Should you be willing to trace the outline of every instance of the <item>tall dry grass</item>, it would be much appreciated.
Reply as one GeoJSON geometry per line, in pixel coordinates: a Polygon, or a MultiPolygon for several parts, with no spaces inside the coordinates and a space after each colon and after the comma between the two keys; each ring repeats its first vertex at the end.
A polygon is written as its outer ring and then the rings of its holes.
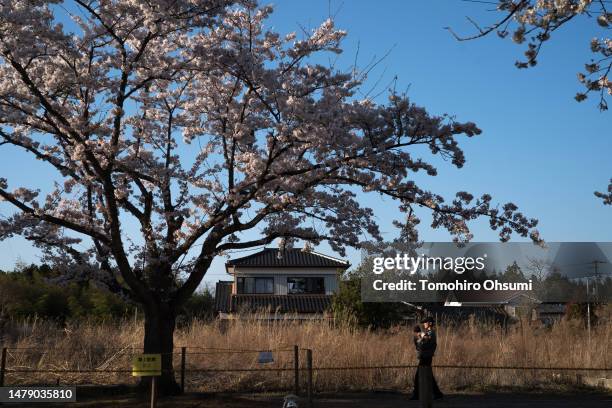
{"type": "MultiPolygon", "coordinates": [[[[559,387],[580,383],[580,375],[605,377],[605,372],[596,372],[478,369],[464,368],[468,366],[588,367],[607,368],[612,367],[612,323],[608,320],[592,328],[590,340],[582,322],[562,321],[548,329],[519,322],[506,328],[471,320],[459,325],[441,324],[438,330],[438,348],[434,365],[455,365],[463,368],[433,368],[443,390],[476,389],[486,387],[559,387]]],[[[336,327],[320,322],[265,321],[243,319],[224,324],[194,321],[176,331],[175,367],[179,367],[181,346],[188,346],[187,369],[232,369],[293,368],[293,345],[313,349],[314,367],[350,367],[408,365],[417,363],[410,328],[396,328],[381,333],[341,326],[336,327]],[[263,366],[257,362],[257,350],[273,350],[274,362],[263,366]]],[[[84,322],[60,328],[50,323],[36,320],[4,329],[4,345],[9,348],[7,365],[10,370],[93,370],[91,373],[7,372],[7,384],[37,383],[112,384],[129,384],[135,382],[128,372],[105,372],[105,370],[129,370],[132,356],[141,350],[143,334],[142,322],[135,320],[116,323],[98,323],[84,322]]],[[[345,390],[405,389],[412,383],[413,369],[385,369],[351,370],[315,370],[315,389],[328,391],[345,390]]],[[[290,389],[293,383],[293,372],[244,372],[187,372],[187,386],[190,390],[217,391],[290,389]]],[[[305,352],[300,355],[304,366],[305,352]]]]}

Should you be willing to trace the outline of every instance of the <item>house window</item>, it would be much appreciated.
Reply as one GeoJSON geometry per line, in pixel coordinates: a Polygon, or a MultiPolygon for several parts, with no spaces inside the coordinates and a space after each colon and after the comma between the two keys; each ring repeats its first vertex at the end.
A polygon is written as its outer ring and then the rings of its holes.
{"type": "Polygon", "coordinates": [[[287,284],[288,294],[325,294],[324,277],[291,277],[287,279],[287,284]]]}
{"type": "Polygon", "coordinates": [[[274,279],[271,277],[238,277],[237,280],[238,287],[237,290],[238,294],[274,294],[274,279]]]}

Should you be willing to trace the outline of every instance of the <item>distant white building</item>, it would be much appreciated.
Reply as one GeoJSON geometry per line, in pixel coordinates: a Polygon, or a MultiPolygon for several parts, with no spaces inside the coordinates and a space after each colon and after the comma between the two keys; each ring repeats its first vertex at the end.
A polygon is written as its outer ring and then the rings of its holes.
{"type": "Polygon", "coordinates": [[[221,319],[232,319],[239,313],[259,312],[258,316],[266,318],[285,318],[287,314],[298,319],[320,319],[331,304],[331,296],[338,291],[339,274],[347,269],[350,265],[347,261],[305,249],[296,248],[280,250],[275,248],[269,248],[248,256],[230,260],[225,264],[227,273],[233,277],[233,281],[219,281],[216,286],[216,306],[221,319]]]}
{"type": "Polygon", "coordinates": [[[535,297],[534,293],[522,291],[453,291],[448,296],[444,305],[454,307],[468,307],[472,308],[485,307],[491,308],[496,307],[504,312],[510,319],[516,319],[523,317],[543,323],[548,324],[561,319],[565,313],[565,305],[560,303],[544,303],[535,297]]]}

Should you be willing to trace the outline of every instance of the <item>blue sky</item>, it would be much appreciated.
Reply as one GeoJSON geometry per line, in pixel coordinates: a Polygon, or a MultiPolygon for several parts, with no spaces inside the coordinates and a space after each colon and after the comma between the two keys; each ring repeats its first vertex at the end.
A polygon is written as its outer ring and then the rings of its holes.
{"type": "MultiPolygon", "coordinates": [[[[484,132],[481,136],[462,141],[468,162],[462,170],[440,162],[438,177],[422,179],[426,187],[449,198],[457,191],[464,190],[477,194],[491,193],[496,202],[514,201],[528,215],[540,219],[539,229],[546,241],[612,241],[612,209],[594,197],[593,191],[605,189],[612,174],[612,113],[599,113],[594,101],[574,102],[573,96],[580,88],[576,75],[590,59],[589,40],[599,34],[593,20],[583,19],[554,33],[552,42],[546,44],[537,67],[522,71],[514,68],[514,61],[521,57],[525,47],[493,36],[473,41],[458,42],[443,28],[450,25],[459,33],[474,33],[464,16],[469,15],[484,23],[493,20],[498,14],[487,11],[493,5],[455,0],[433,1],[335,1],[321,0],[299,1],[283,0],[272,3],[276,10],[267,24],[281,33],[316,27],[332,13],[338,27],[348,31],[343,54],[335,64],[342,69],[352,65],[359,44],[359,65],[364,66],[373,58],[389,53],[370,76],[369,86],[381,79],[377,88],[381,92],[396,74],[398,90],[407,89],[412,100],[432,112],[453,114],[460,120],[476,122],[484,132]]],[[[11,181],[42,177],[37,164],[23,161],[21,156],[0,151],[0,173],[11,181]]],[[[17,260],[36,262],[36,252],[20,238],[0,242],[0,269],[11,269],[17,260]]],[[[396,208],[392,201],[371,197],[363,200],[375,209],[382,230],[389,239],[396,233],[390,225],[396,208]]],[[[485,221],[472,224],[475,241],[495,241],[497,235],[488,229],[485,221]]],[[[446,241],[449,236],[443,231],[431,231],[426,215],[422,221],[421,238],[430,241],[446,241]]],[[[210,283],[223,277],[223,258],[215,261],[206,278],[210,283]]],[[[350,251],[348,258],[355,265],[360,258],[357,251],[350,251]]],[[[330,253],[329,249],[323,245],[318,250],[330,253]]],[[[0,212],[7,215],[7,207],[0,207],[0,212]]]]}

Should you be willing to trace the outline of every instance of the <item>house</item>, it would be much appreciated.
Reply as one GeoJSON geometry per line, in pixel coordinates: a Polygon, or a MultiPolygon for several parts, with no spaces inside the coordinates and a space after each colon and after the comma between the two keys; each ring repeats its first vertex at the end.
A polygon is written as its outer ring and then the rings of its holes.
{"type": "Polygon", "coordinates": [[[349,268],[350,264],[346,261],[306,249],[295,248],[289,249],[267,248],[251,255],[230,260],[225,265],[227,273],[234,278],[230,281],[219,281],[216,286],[215,302],[217,310],[221,319],[233,319],[239,314],[258,312],[256,316],[268,319],[285,318],[288,313],[295,319],[320,319],[324,317],[324,313],[331,305],[332,295],[338,290],[339,274],[349,268]]]}
{"type": "Polygon", "coordinates": [[[531,292],[519,291],[454,291],[449,294],[444,306],[469,307],[496,307],[503,311],[510,319],[517,319],[522,317],[547,324],[560,320],[565,315],[565,305],[556,303],[545,303],[536,298],[531,292]]]}
{"type": "Polygon", "coordinates": [[[532,321],[538,321],[546,325],[550,325],[561,320],[565,316],[566,310],[566,305],[559,303],[542,303],[532,310],[532,321]]]}

